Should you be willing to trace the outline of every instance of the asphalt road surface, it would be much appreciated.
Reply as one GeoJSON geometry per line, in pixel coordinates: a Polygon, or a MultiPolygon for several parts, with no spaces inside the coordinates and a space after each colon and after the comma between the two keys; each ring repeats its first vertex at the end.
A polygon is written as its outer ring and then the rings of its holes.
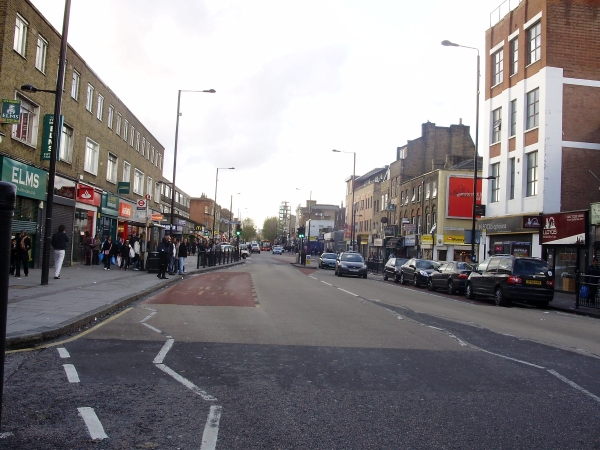
{"type": "Polygon", "coordinates": [[[0,448],[53,449],[382,449],[426,448],[439,449],[600,448],[600,337],[598,320],[519,305],[508,308],[396,284],[371,275],[367,279],[335,277],[333,271],[298,268],[292,264],[292,255],[253,254],[243,266],[190,277],[138,303],[85,334],[37,351],[8,354],[1,431],[13,433],[0,441],[0,448]]]}

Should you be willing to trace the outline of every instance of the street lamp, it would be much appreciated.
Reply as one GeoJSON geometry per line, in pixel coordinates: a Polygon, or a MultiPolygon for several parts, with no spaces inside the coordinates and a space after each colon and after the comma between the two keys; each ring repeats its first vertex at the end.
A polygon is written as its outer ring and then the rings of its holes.
{"type": "Polygon", "coordinates": [[[216,172],[215,195],[213,209],[213,214],[212,235],[213,240],[214,238],[215,225],[216,217],[217,196],[218,176],[219,170],[233,170],[236,168],[232,167],[227,167],[229,168],[218,168],[217,167],[216,172]]]}
{"type": "MultiPolygon", "coordinates": [[[[231,194],[230,203],[230,217],[228,230],[228,234],[229,242],[231,242],[231,231],[232,213],[232,203],[233,195],[235,194],[231,194]]],[[[239,195],[242,193],[237,193],[234,195],[239,195]]],[[[239,214],[238,216],[238,221],[239,219],[239,214]]]]}
{"type": "Polygon", "coordinates": [[[475,241],[476,219],[476,208],[477,188],[478,156],[478,144],[479,122],[479,105],[480,83],[480,57],[479,50],[474,47],[460,45],[444,39],[440,44],[444,46],[460,47],[474,50],[477,52],[476,83],[476,129],[475,144],[474,167],[473,202],[472,219],[471,242],[471,253],[472,261],[476,262],[478,258],[475,255],[475,241]]]}
{"type": "Polygon", "coordinates": [[[355,210],[354,206],[355,184],[355,174],[356,152],[352,152],[336,150],[334,148],[333,152],[342,153],[349,153],[353,154],[354,161],[353,164],[352,187],[352,203],[351,208],[352,206],[351,225],[351,242],[352,250],[354,250],[354,246],[355,224],[355,210]]]}
{"type": "Polygon", "coordinates": [[[177,156],[178,137],[179,119],[181,114],[180,111],[180,99],[182,91],[183,92],[215,93],[215,89],[210,89],[208,90],[179,90],[178,93],[177,109],[176,128],[174,151],[173,174],[172,186],[171,199],[171,213],[170,217],[171,235],[173,234],[174,217],[175,207],[174,209],[175,197],[176,170],[177,156]]]}
{"type": "Polygon", "coordinates": [[[68,30],[70,11],[70,0],[65,0],[65,5],[58,70],[56,90],[52,90],[38,89],[32,85],[28,84],[21,86],[22,91],[33,93],[40,92],[51,93],[55,95],[54,114],[54,123],[52,131],[52,142],[50,146],[49,178],[47,186],[46,215],[46,223],[44,229],[44,242],[42,260],[41,281],[41,285],[48,285],[50,262],[50,252],[52,232],[53,201],[56,167],[56,157],[58,150],[59,141],[62,131],[59,127],[62,103],[62,94],[64,86],[64,77],[66,61],[67,41],[68,30]]]}

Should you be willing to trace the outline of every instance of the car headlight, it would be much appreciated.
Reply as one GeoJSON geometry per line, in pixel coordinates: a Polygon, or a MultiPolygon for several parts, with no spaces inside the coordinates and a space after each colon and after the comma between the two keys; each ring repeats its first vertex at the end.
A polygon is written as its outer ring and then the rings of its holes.
{"type": "Polygon", "coordinates": [[[430,276],[429,275],[426,271],[421,270],[420,272],[419,270],[420,275],[426,277],[430,276]]]}
{"type": "Polygon", "coordinates": [[[343,268],[347,268],[348,266],[346,264],[342,263],[339,265],[343,268]]]}
{"type": "Polygon", "coordinates": [[[363,264],[362,268],[365,269],[367,268],[367,265],[365,264],[363,264]]]}

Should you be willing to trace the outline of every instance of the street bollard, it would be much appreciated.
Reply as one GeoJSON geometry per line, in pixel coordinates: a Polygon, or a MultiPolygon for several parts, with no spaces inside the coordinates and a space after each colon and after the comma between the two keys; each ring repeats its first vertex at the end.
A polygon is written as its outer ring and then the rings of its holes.
{"type": "Polygon", "coordinates": [[[0,369],[0,426],[1,424],[2,397],[3,391],[6,339],[7,317],[8,294],[9,284],[9,272],[11,248],[11,235],[16,196],[16,185],[6,182],[0,182],[0,306],[0,349],[2,353],[3,359],[0,369]]]}

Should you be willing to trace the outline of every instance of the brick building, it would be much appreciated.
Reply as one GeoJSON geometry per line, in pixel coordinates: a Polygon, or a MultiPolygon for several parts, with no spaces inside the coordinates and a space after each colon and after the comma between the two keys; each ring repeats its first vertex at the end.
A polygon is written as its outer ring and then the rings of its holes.
{"type": "MultiPolygon", "coordinates": [[[[483,174],[497,176],[496,180],[483,183],[483,198],[487,206],[486,219],[479,222],[488,232],[487,246],[493,252],[514,252],[514,248],[525,254],[546,258],[559,275],[584,269],[591,242],[574,237],[563,239],[561,245],[541,246],[540,231],[545,225],[540,214],[555,214],[576,210],[588,210],[590,203],[600,201],[599,180],[594,177],[600,170],[600,2],[585,0],[562,1],[554,0],[534,0],[521,3],[486,31],[484,57],[487,75],[484,84],[485,99],[482,154],[484,159],[483,174]]],[[[556,287],[561,289],[561,278],[556,278],[556,287]]],[[[583,235],[588,234],[583,222],[583,235]]]]}

